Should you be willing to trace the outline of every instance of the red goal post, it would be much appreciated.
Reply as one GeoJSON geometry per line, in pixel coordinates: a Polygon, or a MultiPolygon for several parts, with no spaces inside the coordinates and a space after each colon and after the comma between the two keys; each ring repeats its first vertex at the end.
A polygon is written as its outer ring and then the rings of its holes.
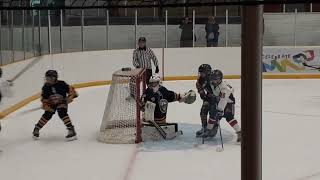
{"type": "Polygon", "coordinates": [[[112,78],[112,82],[109,89],[108,96],[98,138],[99,141],[106,143],[119,144],[124,144],[139,143],[143,140],[141,136],[142,132],[140,98],[142,94],[146,87],[146,82],[145,69],[140,69],[123,68],[113,73],[112,78]]]}

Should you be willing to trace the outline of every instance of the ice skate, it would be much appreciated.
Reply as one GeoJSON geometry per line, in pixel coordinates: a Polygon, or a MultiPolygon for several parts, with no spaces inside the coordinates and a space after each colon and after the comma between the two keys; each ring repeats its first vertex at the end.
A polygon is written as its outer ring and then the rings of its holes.
{"type": "Polygon", "coordinates": [[[241,131],[240,131],[236,133],[237,135],[237,142],[241,142],[241,131]]]}
{"type": "Polygon", "coordinates": [[[70,127],[69,129],[68,127],[68,133],[66,137],[65,137],[67,140],[68,141],[78,140],[77,139],[76,133],[74,127],[70,127]]]}
{"type": "Polygon", "coordinates": [[[207,129],[208,128],[202,128],[196,132],[196,137],[198,138],[202,137],[202,136],[207,129]]]}
{"type": "Polygon", "coordinates": [[[218,129],[218,126],[215,126],[211,129],[206,129],[202,136],[200,136],[204,138],[211,137],[215,137],[217,133],[218,129]]]}
{"type": "Polygon", "coordinates": [[[38,140],[39,138],[39,134],[40,136],[39,132],[39,128],[35,127],[33,131],[33,138],[34,140],[38,140]]]}

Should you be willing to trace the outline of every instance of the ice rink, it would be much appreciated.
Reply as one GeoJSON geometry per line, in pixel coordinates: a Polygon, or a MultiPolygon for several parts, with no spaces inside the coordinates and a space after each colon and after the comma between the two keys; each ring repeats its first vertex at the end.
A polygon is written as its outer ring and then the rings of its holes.
{"type": "MultiPolygon", "coordinates": [[[[100,87],[86,88],[78,90],[80,96],[70,105],[69,114],[74,124],[78,134],[78,141],[66,142],[64,138],[67,132],[62,122],[57,115],[41,130],[40,141],[34,141],[31,136],[34,125],[40,118],[42,111],[28,111],[40,106],[40,100],[33,102],[7,117],[2,122],[3,129],[0,136],[0,178],[4,180],[143,180],[240,180],[240,145],[235,142],[236,138],[234,131],[223,119],[222,124],[222,131],[225,148],[224,152],[216,152],[216,147],[220,145],[219,136],[206,142],[205,145],[194,146],[202,141],[195,139],[195,131],[200,128],[200,119],[199,114],[202,101],[198,98],[195,104],[190,105],[177,103],[170,104],[168,110],[168,121],[177,122],[184,135],[170,141],[146,142],[139,145],[115,145],[99,143],[96,139],[102,118],[108,92],[108,86],[100,86],[100,87]]],[[[320,175],[320,118],[320,80],[264,80],[263,85],[263,180],[320,180],[320,175]]],[[[180,92],[184,92],[190,89],[195,90],[195,81],[163,82],[167,88],[180,92]]],[[[234,87],[236,100],[236,117],[240,122],[240,80],[229,80],[230,84],[234,87]]]]}

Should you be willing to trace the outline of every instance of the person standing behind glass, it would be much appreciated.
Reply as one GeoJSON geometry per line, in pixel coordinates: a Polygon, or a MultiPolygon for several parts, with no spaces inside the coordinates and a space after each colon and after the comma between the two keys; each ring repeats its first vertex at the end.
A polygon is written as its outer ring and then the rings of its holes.
{"type": "Polygon", "coordinates": [[[219,24],[216,23],[214,18],[213,16],[209,16],[208,18],[208,22],[205,27],[207,43],[207,47],[216,47],[218,46],[219,30],[219,24]]]}
{"type": "Polygon", "coordinates": [[[180,43],[180,47],[193,47],[193,25],[189,17],[185,17],[182,21],[182,24],[180,24],[179,28],[183,30],[181,32],[180,43]]]}

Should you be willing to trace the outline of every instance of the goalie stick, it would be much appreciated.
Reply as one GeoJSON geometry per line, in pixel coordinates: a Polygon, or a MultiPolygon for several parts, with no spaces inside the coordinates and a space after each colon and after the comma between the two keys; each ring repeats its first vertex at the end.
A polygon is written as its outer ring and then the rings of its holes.
{"type": "Polygon", "coordinates": [[[178,136],[183,134],[182,131],[178,131],[174,133],[168,134],[162,129],[162,127],[157,124],[154,120],[154,110],[156,105],[153,103],[148,101],[145,105],[145,118],[147,122],[148,122],[155,127],[155,128],[159,133],[163,139],[168,140],[170,140],[178,136]]]}
{"type": "Polygon", "coordinates": [[[165,141],[166,140],[171,140],[178,136],[183,134],[184,133],[180,130],[174,133],[169,133],[171,134],[166,133],[161,126],[160,126],[154,121],[147,121],[153,125],[165,141]]]}

